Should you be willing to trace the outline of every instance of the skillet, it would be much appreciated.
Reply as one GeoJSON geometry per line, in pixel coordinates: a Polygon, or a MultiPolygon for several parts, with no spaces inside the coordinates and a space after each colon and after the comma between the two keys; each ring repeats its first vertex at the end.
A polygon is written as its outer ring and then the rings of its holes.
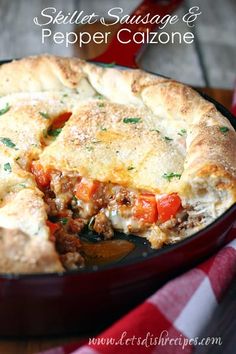
{"type": "MultiPolygon", "coordinates": [[[[130,309],[134,307],[143,300],[165,282],[182,272],[202,261],[209,256],[235,236],[236,230],[232,227],[236,217],[236,204],[235,204],[211,224],[188,238],[173,245],[169,245],[159,250],[153,250],[146,240],[131,235],[126,236],[117,232],[115,239],[129,241],[133,249],[123,257],[100,264],[89,263],[84,269],[77,271],[70,271],[63,273],[41,274],[0,274],[0,336],[34,336],[58,334],[96,332],[101,330],[130,309]]],[[[236,120],[228,110],[207,95],[202,94],[203,97],[213,103],[216,107],[231,123],[236,130],[236,120]]],[[[86,231],[81,238],[88,243],[92,238],[94,243],[99,243],[99,239],[95,236],[86,231]]],[[[1,65],[11,60],[0,61],[1,65]]]]}

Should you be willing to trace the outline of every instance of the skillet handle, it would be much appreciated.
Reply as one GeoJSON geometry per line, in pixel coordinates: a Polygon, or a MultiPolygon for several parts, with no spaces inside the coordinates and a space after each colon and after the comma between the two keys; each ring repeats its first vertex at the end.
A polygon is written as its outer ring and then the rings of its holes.
{"type": "MultiPolygon", "coordinates": [[[[128,31],[122,32],[122,41],[127,43],[122,43],[118,40],[116,35],[114,36],[105,52],[99,56],[93,59],[94,61],[108,63],[114,62],[119,65],[127,66],[133,68],[137,68],[136,59],[137,54],[142,47],[142,43],[135,43],[133,39],[134,33],[139,32],[145,35],[148,30],[151,31],[157,27],[156,23],[152,24],[149,22],[145,24],[124,24],[118,29],[128,29],[128,31]]],[[[184,0],[144,0],[134,11],[130,16],[142,16],[142,18],[146,15],[150,14],[150,18],[156,15],[159,15],[161,19],[166,15],[174,11],[180,4],[184,0]]]]}

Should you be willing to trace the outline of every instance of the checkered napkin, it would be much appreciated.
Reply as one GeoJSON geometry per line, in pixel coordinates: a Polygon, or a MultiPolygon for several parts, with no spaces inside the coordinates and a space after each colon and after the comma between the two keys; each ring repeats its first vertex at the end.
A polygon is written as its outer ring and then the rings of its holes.
{"type": "Polygon", "coordinates": [[[211,318],[214,311],[236,274],[236,225],[235,223],[233,233],[235,237],[231,242],[208,260],[182,275],[169,282],[139,306],[118,321],[98,336],[85,342],[72,344],[42,352],[44,354],[140,354],[144,353],[157,354],[167,354],[192,353],[195,345],[202,339],[199,335],[211,318]]]}

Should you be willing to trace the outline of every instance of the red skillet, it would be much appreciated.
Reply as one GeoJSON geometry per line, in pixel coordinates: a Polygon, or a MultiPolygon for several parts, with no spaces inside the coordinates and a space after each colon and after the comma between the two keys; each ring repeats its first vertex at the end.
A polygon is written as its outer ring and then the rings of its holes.
{"type": "MultiPolygon", "coordinates": [[[[138,66],[136,62],[137,55],[143,45],[135,43],[132,39],[134,33],[138,32],[145,33],[149,30],[152,31],[156,29],[157,25],[148,23],[146,24],[123,24],[118,30],[125,28],[129,29],[131,31],[129,33],[125,32],[122,36],[122,40],[126,41],[130,40],[130,42],[126,44],[121,43],[115,35],[105,52],[98,56],[92,59],[93,61],[107,63],[115,62],[116,64],[133,68],[137,68],[138,66]]],[[[174,11],[180,4],[184,0],[144,0],[134,11],[131,15],[131,17],[135,15],[140,15],[143,17],[148,14],[150,14],[150,18],[158,14],[160,17],[160,19],[174,11]]]]}

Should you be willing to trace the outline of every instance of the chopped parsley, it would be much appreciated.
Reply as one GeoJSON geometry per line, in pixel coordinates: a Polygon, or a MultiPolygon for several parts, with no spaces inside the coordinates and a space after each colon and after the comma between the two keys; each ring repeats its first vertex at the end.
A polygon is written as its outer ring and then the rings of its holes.
{"type": "Polygon", "coordinates": [[[149,131],[153,131],[159,133],[161,132],[157,129],[152,129],[149,131]]]}
{"type": "Polygon", "coordinates": [[[23,188],[26,188],[26,185],[23,183],[21,183],[17,184],[23,188]]]}
{"type": "Polygon", "coordinates": [[[101,127],[102,132],[103,131],[107,131],[107,128],[103,127],[101,127]]]}
{"type": "Polygon", "coordinates": [[[98,107],[101,108],[102,108],[106,105],[105,104],[101,102],[102,103],[98,103],[98,107]]]}
{"type": "Polygon", "coordinates": [[[104,99],[104,96],[100,94],[96,94],[96,96],[95,97],[100,100],[104,99]]]}
{"type": "Polygon", "coordinates": [[[173,139],[166,136],[163,138],[167,141],[172,141],[173,139]]]}
{"type": "Polygon", "coordinates": [[[227,133],[229,130],[229,128],[225,126],[223,126],[219,128],[222,133],[227,133]]]}
{"type": "Polygon", "coordinates": [[[91,146],[85,146],[86,150],[89,151],[93,151],[95,149],[91,146]]]}
{"type": "Polygon", "coordinates": [[[127,168],[129,171],[134,169],[134,167],[132,166],[130,166],[127,168]]]}
{"type": "Polygon", "coordinates": [[[111,68],[115,66],[116,64],[116,62],[113,62],[109,63],[99,63],[100,66],[105,67],[111,68]]]}
{"type": "Polygon", "coordinates": [[[62,225],[66,225],[68,221],[68,219],[66,218],[62,218],[59,220],[62,225]]]}
{"type": "Polygon", "coordinates": [[[56,137],[61,133],[62,129],[63,128],[58,128],[56,129],[52,129],[48,131],[48,135],[54,137],[56,137]]]}
{"type": "Polygon", "coordinates": [[[171,181],[172,178],[176,178],[175,177],[180,179],[181,175],[182,174],[171,172],[169,173],[165,173],[161,176],[164,178],[168,180],[169,181],[171,181]]]}
{"type": "Polygon", "coordinates": [[[72,199],[72,201],[77,202],[78,200],[76,196],[73,196],[72,199]]]}
{"type": "Polygon", "coordinates": [[[140,122],[141,120],[141,118],[131,117],[129,118],[125,118],[123,119],[123,123],[130,124],[135,124],[140,122]]]}
{"type": "Polygon", "coordinates": [[[2,115],[9,111],[10,107],[11,106],[7,103],[5,107],[0,110],[0,115],[2,115]]]}
{"type": "Polygon", "coordinates": [[[8,162],[9,163],[5,163],[4,166],[4,170],[8,172],[12,172],[12,169],[10,163],[8,162]]]}
{"type": "Polygon", "coordinates": [[[11,139],[3,137],[0,137],[0,141],[5,145],[10,148],[15,148],[16,150],[16,146],[11,140],[11,139]]]}
{"type": "Polygon", "coordinates": [[[95,140],[90,143],[95,144],[101,143],[101,141],[99,140],[95,140]]]}
{"type": "Polygon", "coordinates": [[[63,94],[63,97],[68,97],[68,94],[64,93],[66,94],[63,94]]]}
{"type": "Polygon", "coordinates": [[[50,118],[48,114],[49,113],[42,112],[40,111],[39,113],[43,118],[48,119],[50,118]]]}
{"type": "Polygon", "coordinates": [[[179,133],[178,131],[178,135],[183,136],[187,133],[186,129],[181,129],[179,133]]]}

